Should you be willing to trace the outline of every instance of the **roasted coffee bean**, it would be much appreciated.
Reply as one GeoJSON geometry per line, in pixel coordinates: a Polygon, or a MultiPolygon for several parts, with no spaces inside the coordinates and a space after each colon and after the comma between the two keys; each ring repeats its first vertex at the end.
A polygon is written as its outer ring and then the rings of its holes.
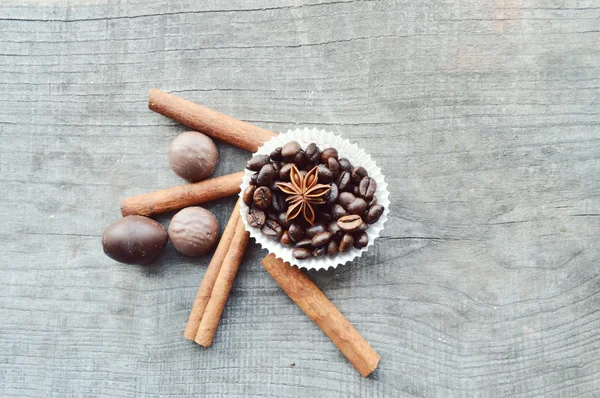
{"type": "Polygon", "coordinates": [[[335,240],[331,240],[327,246],[327,255],[329,256],[333,256],[337,254],[338,252],[338,244],[335,240]]]}
{"type": "Polygon", "coordinates": [[[282,147],[281,155],[285,158],[283,159],[289,160],[293,159],[296,155],[301,149],[300,144],[295,141],[291,141],[287,143],[282,147]]]}
{"type": "Polygon", "coordinates": [[[295,242],[299,242],[304,238],[305,234],[305,230],[299,224],[295,223],[294,223],[289,226],[289,227],[288,231],[291,239],[295,242]]]}
{"type": "Polygon", "coordinates": [[[290,239],[288,231],[284,231],[281,236],[280,240],[281,241],[279,242],[285,246],[293,246],[293,241],[290,239]]]}
{"type": "Polygon", "coordinates": [[[333,220],[333,217],[329,211],[328,209],[327,212],[322,213],[320,216],[320,220],[324,222],[329,222],[333,220]]]}
{"type": "Polygon", "coordinates": [[[337,184],[333,183],[331,184],[331,188],[329,191],[326,195],[325,199],[325,203],[328,205],[332,205],[333,204],[338,200],[339,196],[339,188],[338,190],[337,184]]]}
{"type": "Polygon", "coordinates": [[[274,220],[274,221],[278,221],[278,217],[280,213],[276,212],[277,211],[271,210],[270,209],[266,211],[267,217],[267,219],[274,220]]]}
{"type": "Polygon", "coordinates": [[[335,158],[331,157],[328,160],[328,167],[329,169],[332,173],[335,179],[339,177],[341,170],[340,166],[338,162],[335,158]]]}
{"type": "Polygon", "coordinates": [[[321,246],[326,244],[332,239],[333,235],[332,233],[325,231],[323,231],[313,236],[311,242],[312,246],[316,247],[321,246]]]}
{"type": "Polygon", "coordinates": [[[316,247],[312,252],[312,256],[316,258],[324,257],[327,252],[327,250],[326,246],[316,247]]]}
{"type": "Polygon", "coordinates": [[[286,215],[285,213],[279,213],[278,216],[277,220],[278,222],[282,227],[282,228],[287,229],[290,227],[290,222],[287,220],[286,215]]]}
{"type": "Polygon", "coordinates": [[[368,202],[368,206],[369,208],[375,205],[376,203],[377,205],[377,197],[375,196],[370,200],[372,201],[368,202]]]}
{"type": "Polygon", "coordinates": [[[349,160],[345,158],[340,158],[338,161],[341,171],[345,171],[352,172],[353,167],[349,160]]]}
{"type": "Polygon", "coordinates": [[[276,176],[277,176],[279,171],[281,168],[285,163],[277,162],[271,162],[271,164],[276,172],[277,173],[276,176]]]}
{"type": "Polygon", "coordinates": [[[348,233],[346,233],[342,238],[339,244],[338,250],[341,254],[347,252],[353,247],[354,243],[354,239],[352,235],[348,233]]]}
{"type": "Polygon", "coordinates": [[[271,160],[276,161],[280,161],[283,159],[282,152],[282,147],[277,147],[276,149],[271,152],[269,156],[271,160]]]}
{"type": "Polygon", "coordinates": [[[341,230],[348,232],[354,232],[360,227],[363,222],[362,218],[358,215],[347,215],[338,219],[337,224],[341,230]]]}
{"type": "Polygon", "coordinates": [[[287,208],[288,208],[288,204],[283,195],[279,194],[273,194],[272,196],[272,200],[271,207],[276,211],[280,213],[286,212],[287,208]]]}
{"type": "Polygon", "coordinates": [[[337,183],[339,190],[343,191],[347,191],[347,188],[351,187],[351,173],[346,171],[345,171],[340,174],[340,175],[337,181],[337,183]]]}
{"type": "Polygon", "coordinates": [[[306,237],[311,238],[320,233],[326,230],[324,225],[320,223],[317,223],[313,225],[306,229],[305,234],[306,237]]]}
{"type": "Polygon", "coordinates": [[[364,177],[360,182],[359,187],[359,195],[365,199],[365,200],[369,200],[373,197],[375,193],[377,188],[377,184],[375,180],[372,178],[368,177],[364,177]]]}
{"type": "Polygon", "coordinates": [[[243,195],[243,202],[248,206],[252,205],[253,199],[253,195],[256,188],[255,186],[251,185],[249,185],[244,191],[242,197],[243,195]]]}
{"type": "Polygon", "coordinates": [[[268,164],[269,164],[269,156],[267,155],[255,155],[247,164],[246,168],[252,171],[257,171],[261,170],[261,168],[268,164]]]}
{"type": "Polygon", "coordinates": [[[362,232],[366,231],[369,227],[369,223],[368,225],[367,223],[363,221],[363,222],[359,228],[358,228],[356,232],[362,232]]]}
{"type": "Polygon", "coordinates": [[[292,168],[293,164],[294,163],[285,163],[287,164],[283,165],[279,171],[279,179],[283,182],[289,182],[290,180],[290,172],[292,168]]]}
{"type": "Polygon", "coordinates": [[[255,173],[250,177],[250,184],[253,185],[257,185],[257,181],[258,173],[259,172],[255,173]]]}
{"type": "Polygon", "coordinates": [[[365,220],[368,224],[372,224],[378,221],[378,220],[383,213],[384,209],[384,207],[383,206],[379,204],[375,204],[375,205],[369,208],[365,215],[365,220]]]}
{"type": "Polygon", "coordinates": [[[336,220],[340,218],[341,217],[345,216],[348,214],[344,208],[340,205],[338,204],[334,204],[332,208],[332,215],[336,220]]]}
{"type": "Polygon", "coordinates": [[[323,164],[327,164],[329,158],[332,157],[336,159],[337,161],[338,157],[338,153],[337,149],[333,148],[325,148],[321,153],[321,161],[323,164]]]}
{"type": "Polygon", "coordinates": [[[315,143],[311,143],[306,147],[305,152],[309,161],[313,163],[317,163],[320,159],[321,152],[317,145],[315,143]]]}
{"type": "Polygon", "coordinates": [[[332,182],[333,180],[333,173],[324,165],[319,165],[318,168],[318,179],[319,183],[324,184],[328,184],[332,182]]]}
{"type": "Polygon", "coordinates": [[[299,169],[305,168],[304,167],[307,161],[307,159],[306,155],[304,151],[300,150],[295,156],[293,162],[299,169]]]}
{"type": "Polygon", "coordinates": [[[267,209],[271,205],[272,201],[272,193],[269,188],[262,186],[257,188],[254,192],[253,197],[253,202],[256,207],[263,209],[267,209]]]}
{"type": "Polygon", "coordinates": [[[361,232],[359,233],[355,233],[354,236],[354,246],[356,249],[360,249],[366,247],[370,241],[366,232],[361,232]]]}
{"type": "Polygon", "coordinates": [[[338,203],[347,209],[350,204],[357,199],[356,198],[352,193],[347,192],[343,192],[339,194],[338,203]]]}
{"type": "Polygon", "coordinates": [[[252,227],[256,228],[260,228],[261,227],[265,224],[266,220],[266,215],[264,211],[255,207],[251,207],[248,209],[247,218],[248,224],[252,227]]]}
{"type": "Polygon", "coordinates": [[[303,178],[307,175],[308,171],[306,170],[299,170],[300,174],[303,178]]]}
{"type": "Polygon", "coordinates": [[[331,221],[327,226],[327,230],[335,236],[333,237],[340,235],[343,233],[342,229],[338,226],[337,221],[331,221]]]}
{"type": "Polygon", "coordinates": [[[357,185],[352,184],[351,187],[352,188],[347,190],[353,193],[353,195],[357,196],[360,196],[359,191],[359,186],[357,185]]]}
{"type": "Polygon", "coordinates": [[[296,243],[295,247],[298,248],[304,248],[308,249],[312,248],[311,239],[305,239],[296,243]]]}
{"type": "Polygon", "coordinates": [[[276,221],[272,220],[267,220],[265,224],[261,229],[262,234],[273,240],[279,240],[283,232],[282,228],[276,221]]]}
{"type": "Polygon", "coordinates": [[[260,169],[257,179],[257,185],[262,186],[268,186],[272,183],[275,178],[277,174],[277,173],[274,168],[271,164],[267,164],[260,169]]]}
{"type": "Polygon", "coordinates": [[[347,211],[351,214],[362,215],[365,211],[367,208],[367,204],[365,200],[361,198],[356,198],[354,201],[347,206],[347,211]]]}
{"type": "Polygon", "coordinates": [[[304,248],[296,248],[292,251],[292,255],[297,259],[307,259],[313,256],[311,250],[304,248]]]}
{"type": "Polygon", "coordinates": [[[271,190],[273,194],[282,192],[281,191],[281,190],[275,181],[268,186],[270,190],[271,190]]]}
{"type": "Polygon", "coordinates": [[[356,167],[352,173],[352,178],[353,182],[357,183],[365,177],[369,175],[368,174],[367,170],[363,167],[359,166],[360,167],[356,167]]]}

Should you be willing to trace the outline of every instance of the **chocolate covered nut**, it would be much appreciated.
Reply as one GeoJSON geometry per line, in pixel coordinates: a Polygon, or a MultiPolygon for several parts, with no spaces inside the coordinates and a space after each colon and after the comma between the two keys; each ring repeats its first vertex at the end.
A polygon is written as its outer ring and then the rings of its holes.
{"type": "Polygon", "coordinates": [[[292,251],[292,255],[297,259],[307,259],[313,256],[311,250],[304,248],[296,248],[292,251]]]}
{"type": "Polygon", "coordinates": [[[283,159],[289,160],[293,159],[296,155],[301,149],[301,148],[298,142],[295,141],[291,141],[287,143],[282,147],[281,155],[285,158],[283,159]]]}
{"type": "Polygon", "coordinates": [[[256,155],[248,161],[246,168],[252,171],[256,171],[257,172],[261,170],[265,165],[269,164],[269,156],[267,155],[256,155]]]}
{"type": "Polygon", "coordinates": [[[262,186],[255,189],[253,196],[253,201],[254,205],[261,209],[267,209],[271,205],[272,201],[272,194],[269,188],[262,186]]]}
{"type": "Polygon", "coordinates": [[[267,164],[262,167],[259,172],[257,179],[257,185],[262,186],[268,186],[272,183],[275,178],[277,174],[277,173],[274,168],[271,164],[267,164]]]}
{"type": "Polygon", "coordinates": [[[267,218],[266,213],[262,210],[253,206],[248,209],[247,217],[248,224],[252,227],[257,228],[261,228],[265,223],[267,218]]]}
{"type": "Polygon", "coordinates": [[[217,147],[211,139],[205,135],[194,131],[182,133],[173,140],[169,146],[168,157],[171,167],[176,174],[189,181],[199,181],[208,178],[213,172],[219,159],[217,147]]]}
{"type": "Polygon", "coordinates": [[[350,215],[339,218],[337,222],[338,227],[342,230],[348,232],[354,232],[360,227],[363,222],[362,218],[358,215],[350,215]]]}
{"type": "Polygon", "coordinates": [[[102,234],[102,245],[105,254],[112,259],[119,262],[129,264],[148,264],[158,257],[162,252],[168,240],[167,233],[161,224],[149,218],[136,215],[132,215],[120,219],[109,226],[102,234]]]}
{"type": "Polygon", "coordinates": [[[243,202],[248,206],[250,206],[253,202],[253,197],[255,189],[256,191],[256,186],[250,185],[244,190],[242,197],[243,202]]]}
{"type": "Polygon", "coordinates": [[[381,215],[383,214],[384,208],[381,204],[377,204],[373,206],[366,212],[365,217],[365,222],[369,224],[373,224],[373,223],[377,222],[381,215]]]}
{"type": "Polygon", "coordinates": [[[200,256],[209,252],[216,244],[220,235],[219,230],[219,224],[215,216],[209,211],[201,207],[195,206],[183,209],[173,216],[168,229],[168,234],[172,244],[180,253],[186,256],[200,256]]]}

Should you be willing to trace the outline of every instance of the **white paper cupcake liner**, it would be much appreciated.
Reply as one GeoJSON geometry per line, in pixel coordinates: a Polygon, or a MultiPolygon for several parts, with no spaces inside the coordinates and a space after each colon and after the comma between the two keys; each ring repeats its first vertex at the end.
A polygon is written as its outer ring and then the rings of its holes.
{"type": "MultiPolygon", "coordinates": [[[[389,194],[386,183],[380,169],[368,154],[356,145],[338,135],[322,130],[304,128],[302,129],[290,130],[273,138],[260,147],[255,154],[270,154],[275,148],[280,147],[290,141],[297,141],[303,149],[312,142],[316,143],[321,150],[330,147],[337,148],[340,158],[347,158],[355,166],[363,166],[377,183],[376,197],[378,203],[384,206],[384,212],[376,223],[370,225],[367,231],[369,242],[365,248],[359,249],[352,248],[348,253],[341,253],[332,257],[327,256],[302,260],[295,259],[292,254],[293,247],[287,247],[278,242],[265,237],[258,228],[249,227],[246,217],[248,207],[241,201],[240,212],[246,229],[259,245],[283,260],[300,268],[308,269],[326,269],[347,263],[360,256],[374,244],[375,239],[379,237],[389,214],[389,194]]],[[[240,198],[244,191],[249,184],[253,172],[246,169],[241,185],[240,198]]]]}

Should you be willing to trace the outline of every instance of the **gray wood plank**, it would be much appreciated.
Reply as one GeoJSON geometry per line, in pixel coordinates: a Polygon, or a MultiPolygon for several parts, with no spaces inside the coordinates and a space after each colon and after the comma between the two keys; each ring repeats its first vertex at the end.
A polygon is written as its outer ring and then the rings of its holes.
{"type": "MultiPolygon", "coordinates": [[[[591,397],[600,395],[599,297],[600,283],[600,106],[600,4],[597,0],[445,1],[262,1],[152,2],[103,0],[74,2],[3,2],[0,6],[0,182],[0,238],[3,248],[0,272],[0,396],[177,396],[476,397],[521,396],[591,397]],[[170,140],[184,128],[146,109],[146,94],[153,86],[278,132],[304,125],[342,133],[372,154],[388,178],[393,202],[391,219],[374,249],[350,265],[309,275],[382,356],[379,370],[363,380],[321,331],[283,294],[258,263],[266,253],[252,246],[236,281],[212,348],[203,350],[181,337],[188,313],[209,257],[185,260],[170,246],[155,268],[145,269],[117,264],[103,256],[99,237],[105,227],[118,218],[118,201],[125,197],[182,183],[169,169],[166,153],[170,140]]],[[[240,170],[249,154],[219,142],[222,159],[217,175],[240,170]]],[[[223,225],[235,202],[231,199],[207,205],[223,225]]]]}

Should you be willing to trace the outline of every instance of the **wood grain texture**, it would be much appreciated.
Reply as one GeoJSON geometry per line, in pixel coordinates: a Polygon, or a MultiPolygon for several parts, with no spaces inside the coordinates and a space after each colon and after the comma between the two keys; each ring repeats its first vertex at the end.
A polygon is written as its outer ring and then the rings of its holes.
{"type": "MultiPolygon", "coordinates": [[[[2,253],[0,260],[0,396],[127,396],[392,397],[592,397],[600,395],[600,250],[597,245],[600,232],[600,3],[596,0],[327,1],[287,0],[148,2],[125,0],[15,2],[0,3],[0,180],[3,196],[0,206],[2,253]],[[116,264],[102,254],[100,235],[104,228],[119,217],[119,199],[184,183],[168,168],[167,151],[170,140],[186,129],[147,109],[147,91],[153,86],[277,133],[298,126],[326,128],[357,142],[377,160],[388,180],[393,204],[391,218],[375,247],[355,263],[309,276],[383,358],[371,377],[362,379],[332,343],[279,288],[259,264],[266,253],[251,244],[235,283],[212,347],[204,350],[181,336],[209,256],[194,260],[180,257],[170,245],[156,268],[146,269],[116,264]]],[[[222,160],[214,176],[237,172],[251,156],[242,150],[218,143],[222,160]]],[[[223,226],[236,201],[232,198],[208,204],[223,226]]]]}

